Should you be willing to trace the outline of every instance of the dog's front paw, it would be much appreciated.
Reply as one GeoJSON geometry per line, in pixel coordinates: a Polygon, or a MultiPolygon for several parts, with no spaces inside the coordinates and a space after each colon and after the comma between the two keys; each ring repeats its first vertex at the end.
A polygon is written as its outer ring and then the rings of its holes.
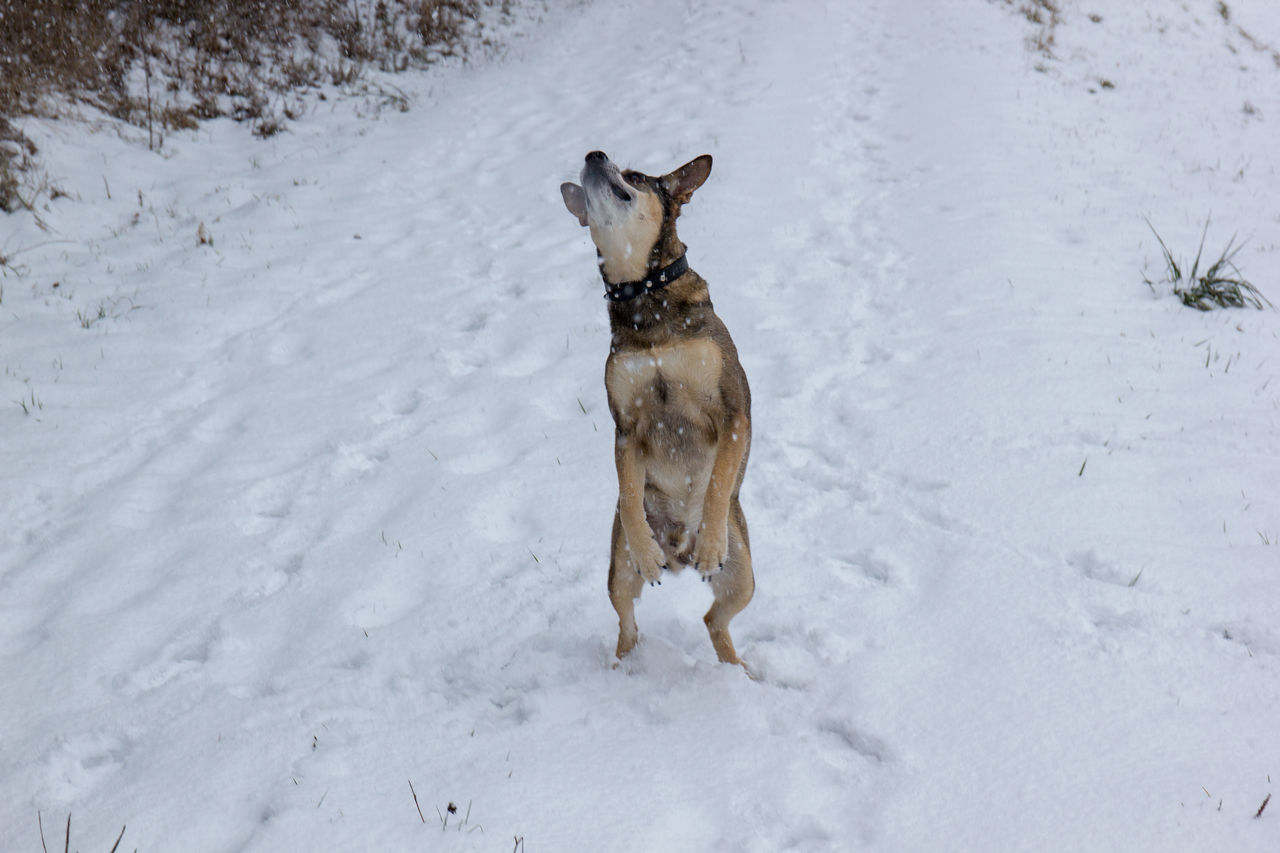
{"type": "Polygon", "coordinates": [[[639,575],[651,585],[661,583],[661,574],[667,568],[665,552],[653,537],[642,537],[639,548],[631,547],[631,559],[639,575]]]}
{"type": "Polygon", "coordinates": [[[728,556],[728,538],[727,525],[704,525],[699,530],[695,547],[693,552],[694,568],[701,574],[704,581],[723,569],[723,565],[728,556]]]}

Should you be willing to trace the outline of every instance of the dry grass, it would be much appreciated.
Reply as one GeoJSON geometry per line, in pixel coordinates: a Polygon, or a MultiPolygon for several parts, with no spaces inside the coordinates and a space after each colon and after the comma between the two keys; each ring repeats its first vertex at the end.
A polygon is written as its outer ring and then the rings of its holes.
{"type": "Polygon", "coordinates": [[[19,175],[32,169],[37,149],[33,142],[13,126],[4,116],[0,113],[0,210],[7,213],[20,208],[31,206],[24,200],[22,183],[19,179],[19,175]]]}
{"type": "Polygon", "coordinates": [[[1027,39],[1028,48],[1049,58],[1054,58],[1053,50],[1055,46],[1057,28],[1062,21],[1062,16],[1059,0],[999,0],[1006,6],[1015,11],[1035,26],[1035,31],[1027,39]]]}
{"type": "Polygon", "coordinates": [[[1029,44],[1037,51],[1052,58],[1056,40],[1056,30],[1062,19],[1059,7],[1055,0],[1030,0],[1019,5],[1019,10],[1029,22],[1037,26],[1036,34],[1029,39],[1029,44]]]}
{"type": "Polygon", "coordinates": [[[366,68],[398,72],[461,52],[477,31],[481,5],[496,0],[0,0],[0,211],[29,208],[33,200],[22,189],[37,162],[37,148],[12,122],[24,116],[58,116],[68,104],[86,103],[148,131],[149,145],[159,147],[168,131],[194,127],[201,120],[224,116],[249,123],[262,138],[280,132],[325,85],[347,86],[360,79],[366,68]]]}
{"type": "Polygon", "coordinates": [[[1268,44],[1258,39],[1248,31],[1241,26],[1233,23],[1231,10],[1226,2],[1219,0],[1217,7],[1218,12],[1225,24],[1232,26],[1238,35],[1254,50],[1269,55],[1276,67],[1280,69],[1280,51],[1268,44]]]}

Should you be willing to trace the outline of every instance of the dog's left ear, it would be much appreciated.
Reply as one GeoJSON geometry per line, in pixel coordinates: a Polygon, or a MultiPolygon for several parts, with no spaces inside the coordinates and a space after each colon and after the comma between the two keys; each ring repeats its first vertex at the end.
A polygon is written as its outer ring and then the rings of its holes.
{"type": "Polygon", "coordinates": [[[582,226],[587,226],[585,193],[582,187],[570,182],[564,182],[560,188],[565,205],[569,212],[577,217],[582,226]]]}
{"type": "Polygon", "coordinates": [[[694,191],[698,189],[706,180],[711,172],[712,162],[712,155],[704,154],[672,172],[662,178],[663,185],[671,196],[680,204],[687,203],[694,191]]]}

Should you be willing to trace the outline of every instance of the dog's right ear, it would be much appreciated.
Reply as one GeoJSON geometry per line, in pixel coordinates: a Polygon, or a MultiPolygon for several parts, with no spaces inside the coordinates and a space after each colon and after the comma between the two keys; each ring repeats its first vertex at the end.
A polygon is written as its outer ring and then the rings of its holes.
{"type": "Polygon", "coordinates": [[[562,183],[560,188],[565,205],[569,212],[578,218],[580,225],[587,226],[585,193],[582,187],[570,182],[562,183]]]}
{"type": "Polygon", "coordinates": [[[700,187],[710,175],[712,164],[712,157],[708,153],[698,157],[676,170],[661,179],[669,192],[676,201],[682,205],[688,203],[694,191],[700,187]]]}

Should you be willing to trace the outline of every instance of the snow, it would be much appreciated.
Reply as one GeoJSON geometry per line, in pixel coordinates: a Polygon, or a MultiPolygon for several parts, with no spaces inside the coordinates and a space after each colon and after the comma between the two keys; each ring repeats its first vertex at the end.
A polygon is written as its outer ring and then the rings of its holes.
{"type": "Polygon", "coordinates": [[[584,2],[524,12],[499,56],[394,78],[414,108],[370,116],[335,98],[266,142],[227,121],[168,136],[158,156],[135,129],[31,120],[25,125],[69,199],[0,222],[0,518],[0,828],[9,849],[34,850],[72,815],[74,847],[105,850],[126,823],[122,850],[336,850],[602,850],[1266,850],[1277,844],[1275,808],[1253,819],[1278,772],[1280,684],[1280,321],[1275,311],[1194,312],[1141,282],[1162,272],[1148,218],[1173,251],[1190,257],[1210,216],[1206,253],[1240,235],[1244,274],[1278,302],[1280,214],[1275,205],[1280,70],[1263,45],[1280,45],[1280,14],[1264,0],[1184,4],[1064,3],[1051,58],[1026,45],[1035,28],[1006,3],[584,2]],[[652,174],[710,152],[716,169],[681,217],[681,234],[737,344],[753,388],[754,442],[743,494],[759,588],[733,633],[760,682],[717,662],[700,619],[711,593],[688,572],[643,593],[638,650],[615,670],[616,621],[604,588],[616,486],[602,376],[609,335],[593,248],[558,196],[591,149],[652,174]]]}

